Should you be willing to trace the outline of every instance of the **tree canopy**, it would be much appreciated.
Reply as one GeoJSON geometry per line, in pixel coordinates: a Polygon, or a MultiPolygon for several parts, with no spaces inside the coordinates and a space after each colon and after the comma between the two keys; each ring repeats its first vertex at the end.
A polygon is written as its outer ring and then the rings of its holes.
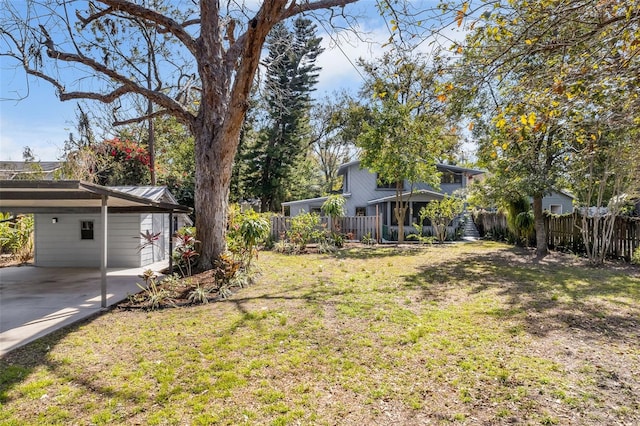
{"type": "Polygon", "coordinates": [[[449,133],[444,114],[440,109],[440,103],[434,90],[437,73],[429,70],[424,62],[419,59],[402,56],[395,57],[389,54],[377,65],[362,63],[369,79],[363,90],[373,98],[369,113],[369,120],[365,122],[356,143],[361,150],[360,158],[362,166],[378,174],[379,184],[392,185],[395,189],[395,207],[394,212],[399,226],[398,241],[404,241],[404,220],[415,182],[424,182],[435,188],[439,188],[440,174],[436,167],[437,161],[444,155],[451,152],[457,141],[457,137],[449,133]],[[410,193],[407,199],[402,195],[406,192],[410,193]],[[409,184],[410,188],[404,188],[406,180],[409,184]]]}
{"type": "Polygon", "coordinates": [[[460,75],[455,84],[459,89],[473,95],[474,106],[471,110],[475,134],[479,141],[479,158],[493,175],[490,183],[506,197],[532,196],[533,200],[538,255],[546,253],[546,241],[542,213],[542,197],[562,185],[568,185],[569,172],[584,158],[589,156],[594,144],[603,139],[598,136],[616,128],[620,133],[635,132],[639,123],[638,62],[640,10],[637,5],[615,0],[605,4],[588,1],[563,2],[529,1],[514,0],[507,3],[480,6],[474,10],[464,6],[462,17],[467,16],[469,34],[462,44],[453,47],[464,55],[459,63],[460,75]]]}

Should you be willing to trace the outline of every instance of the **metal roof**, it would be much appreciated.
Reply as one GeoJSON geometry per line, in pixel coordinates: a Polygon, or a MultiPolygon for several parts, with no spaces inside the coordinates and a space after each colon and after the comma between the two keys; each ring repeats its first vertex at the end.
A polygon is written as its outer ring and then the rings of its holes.
{"type": "Polygon", "coordinates": [[[0,179],[14,179],[19,176],[38,175],[42,175],[50,179],[54,172],[58,170],[62,167],[63,162],[57,161],[34,162],[16,161],[0,161],[0,179]]]}
{"type": "MultiPolygon", "coordinates": [[[[401,200],[406,201],[409,197],[413,197],[410,201],[429,201],[444,198],[444,194],[438,192],[422,189],[424,190],[415,190],[412,192],[408,191],[401,194],[401,200]]],[[[368,201],[367,204],[369,205],[376,204],[387,201],[394,201],[396,198],[395,194],[384,197],[368,201]]]]}
{"type": "Polygon", "coordinates": [[[317,202],[323,202],[327,200],[329,196],[323,196],[325,197],[321,197],[306,199],[296,200],[284,202],[281,203],[282,206],[289,206],[302,203],[317,202]]]}
{"type": "MultiPolygon", "coordinates": [[[[462,173],[467,173],[471,175],[476,175],[485,173],[485,171],[457,166],[439,163],[437,163],[436,166],[440,171],[446,170],[447,171],[462,173]]],[[[340,165],[338,171],[338,175],[344,174],[347,169],[352,166],[356,165],[360,166],[360,160],[356,160],[340,165]]]]}
{"type": "Polygon", "coordinates": [[[0,211],[16,213],[95,213],[100,211],[103,196],[106,196],[108,212],[113,213],[150,213],[157,212],[190,213],[192,208],[163,200],[162,196],[167,194],[168,190],[163,187],[144,187],[140,190],[133,190],[137,187],[107,187],[81,181],[56,181],[38,180],[32,181],[0,180],[0,211]],[[149,188],[155,188],[152,192],[149,188]]]}

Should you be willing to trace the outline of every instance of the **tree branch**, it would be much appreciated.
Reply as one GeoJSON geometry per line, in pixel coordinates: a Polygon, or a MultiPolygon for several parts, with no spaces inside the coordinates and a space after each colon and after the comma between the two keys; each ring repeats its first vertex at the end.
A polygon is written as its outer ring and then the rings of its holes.
{"type": "Polygon", "coordinates": [[[176,115],[176,117],[186,124],[191,125],[195,117],[186,110],[181,104],[165,94],[149,89],[139,85],[103,64],[83,55],[63,52],[56,50],[50,37],[44,28],[42,28],[45,39],[43,43],[47,48],[47,54],[50,58],[62,61],[82,64],[120,83],[120,87],[108,94],[102,94],[94,92],[72,92],[66,93],[64,87],[56,80],[37,71],[29,68],[27,72],[42,78],[48,81],[58,88],[61,92],[59,96],[62,101],[73,99],[91,99],[100,101],[105,103],[109,103],[122,96],[128,93],[135,93],[143,96],[176,115]]]}
{"type": "Polygon", "coordinates": [[[166,115],[172,114],[166,110],[160,110],[154,112],[150,114],[146,114],[146,115],[125,120],[118,120],[111,123],[115,126],[119,126],[138,123],[143,122],[156,117],[166,115]]]}
{"type": "Polygon", "coordinates": [[[153,22],[175,36],[179,40],[183,43],[186,48],[195,56],[197,55],[198,46],[196,41],[185,29],[183,25],[168,17],[152,10],[135,4],[129,1],[123,0],[96,0],[116,10],[123,11],[130,14],[153,22]]]}
{"type": "Polygon", "coordinates": [[[89,24],[95,20],[96,20],[115,11],[111,6],[106,9],[102,10],[87,17],[86,18],[82,16],[79,10],[75,10],[75,15],[82,24],[81,28],[85,28],[89,24]]]}
{"type": "Polygon", "coordinates": [[[328,9],[334,7],[343,7],[350,3],[354,3],[359,0],[320,0],[313,2],[309,1],[305,1],[301,4],[294,0],[291,5],[286,9],[283,12],[280,16],[281,19],[286,19],[301,13],[306,12],[324,9],[328,9]]]}

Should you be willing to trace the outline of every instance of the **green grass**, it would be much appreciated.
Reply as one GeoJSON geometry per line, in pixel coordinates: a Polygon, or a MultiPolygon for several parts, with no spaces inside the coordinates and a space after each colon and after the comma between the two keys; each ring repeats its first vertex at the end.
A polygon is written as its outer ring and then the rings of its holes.
{"type": "Polygon", "coordinates": [[[528,254],[504,245],[488,242],[405,249],[391,247],[346,249],[333,255],[288,256],[261,252],[258,264],[261,272],[255,285],[241,290],[228,301],[194,307],[148,312],[111,311],[93,320],[62,330],[12,353],[0,361],[0,424],[192,424],[196,425],[313,424],[595,424],[640,422],[640,272],[636,269],[620,267],[588,268],[572,257],[555,255],[535,263],[528,254]]]}

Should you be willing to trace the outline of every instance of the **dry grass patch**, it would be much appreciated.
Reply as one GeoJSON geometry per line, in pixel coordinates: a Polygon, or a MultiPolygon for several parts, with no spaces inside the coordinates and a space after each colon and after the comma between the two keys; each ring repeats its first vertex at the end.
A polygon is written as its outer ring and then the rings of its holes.
{"type": "Polygon", "coordinates": [[[12,353],[0,362],[0,424],[327,424],[631,424],[640,423],[640,273],[637,269],[615,266],[594,270],[575,257],[555,254],[537,263],[525,252],[495,243],[475,243],[416,248],[352,248],[330,255],[285,256],[272,253],[261,253],[256,284],[241,290],[226,302],[154,312],[115,311],[59,332],[12,353]]]}

